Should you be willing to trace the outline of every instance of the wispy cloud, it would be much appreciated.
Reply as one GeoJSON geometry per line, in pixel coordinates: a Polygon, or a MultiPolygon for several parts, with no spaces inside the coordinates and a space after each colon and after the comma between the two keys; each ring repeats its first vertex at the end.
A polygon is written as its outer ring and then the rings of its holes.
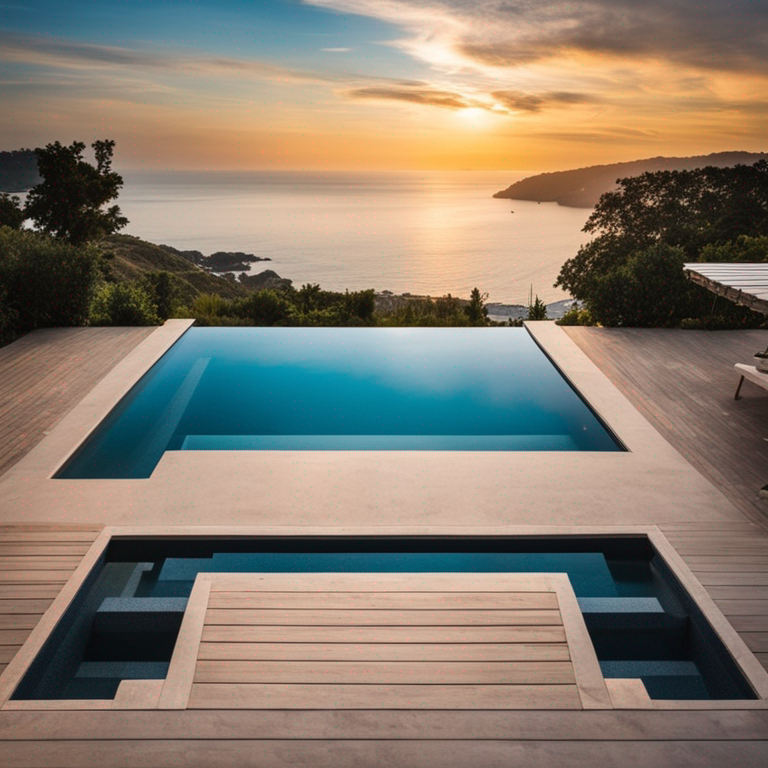
{"type": "Polygon", "coordinates": [[[327,48],[323,48],[319,49],[323,52],[336,53],[344,53],[351,52],[353,48],[345,47],[329,47],[327,48]]]}
{"type": "Polygon", "coordinates": [[[541,94],[536,94],[511,91],[494,91],[492,95],[496,102],[511,111],[536,113],[542,111],[545,107],[556,106],[562,106],[597,103],[601,100],[594,95],[572,92],[548,92],[541,94]]]}
{"type": "Polygon", "coordinates": [[[611,55],[637,60],[651,58],[680,62],[706,70],[768,72],[768,4],[751,0],[731,0],[727,3],[714,0],[649,0],[640,4],[634,0],[578,0],[568,4],[551,0],[355,0],[304,0],[307,4],[373,17],[400,25],[407,33],[403,39],[392,42],[439,67],[467,65],[514,67],[571,54],[611,55]]]}
{"type": "Polygon", "coordinates": [[[432,106],[462,109],[471,106],[460,94],[428,88],[365,87],[347,91],[347,95],[354,99],[368,99],[393,100],[432,106]]]}

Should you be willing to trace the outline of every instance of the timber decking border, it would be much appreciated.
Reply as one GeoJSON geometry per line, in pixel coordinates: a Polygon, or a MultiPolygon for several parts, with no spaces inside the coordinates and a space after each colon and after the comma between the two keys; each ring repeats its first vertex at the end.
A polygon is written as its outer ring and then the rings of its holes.
{"type": "Polygon", "coordinates": [[[123,328],[54,328],[37,330],[0,349],[0,475],[13,466],[40,442],[67,413],[122,359],[152,333],[155,327],[123,328]]]}

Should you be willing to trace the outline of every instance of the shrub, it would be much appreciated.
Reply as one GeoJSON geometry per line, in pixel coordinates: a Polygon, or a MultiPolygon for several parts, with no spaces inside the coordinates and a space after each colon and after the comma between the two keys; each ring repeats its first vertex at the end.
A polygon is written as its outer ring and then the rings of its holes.
{"type": "Polygon", "coordinates": [[[177,290],[172,275],[166,271],[156,271],[154,272],[147,272],[143,277],[142,286],[150,297],[157,309],[157,314],[161,320],[167,320],[174,312],[177,290]]]}
{"type": "Polygon", "coordinates": [[[138,284],[124,283],[102,284],[96,294],[91,305],[90,324],[100,326],[137,326],[156,325],[161,322],[157,314],[157,309],[147,292],[138,284]]]}
{"type": "Polygon", "coordinates": [[[0,226],[7,226],[13,229],[17,230],[21,229],[25,216],[18,197],[9,195],[5,193],[0,193],[0,226]]]}
{"type": "Polygon", "coordinates": [[[548,320],[546,304],[536,295],[535,300],[529,300],[527,320],[532,321],[548,320]]]}
{"type": "Polygon", "coordinates": [[[4,310],[5,336],[17,336],[37,328],[85,325],[88,319],[89,305],[95,280],[98,274],[99,253],[95,248],[88,246],[75,246],[32,231],[17,231],[7,227],[0,227],[0,283],[5,289],[4,310]]]}
{"type": "Polygon", "coordinates": [[[559,325],[568,326],[590,326],[595,324],[590,312],[587,309],[581,308],[576,302],[572,307],[564,313],[562,317],[554,322],[559,325]]]}
{"type": "Polygon", "coordinates": [[[267,289],[252,293],[248,298],[233,302],[234,315],[247,320],[252,324],[258,326],[287,325],[293,313],[293,307],[284,294],[274,290],[267,289]]]}
{"type": "Polygon", "coordinates": [[[683,270],[684,253],[681,249],[661,244],[649,247],[630,257],[624,262],[595,277],[588,305],[592,317],[604,326],[666,327],[676,325],[680,317],[690,315],[689,310],[696,287],[686,280],[683,270]]]}

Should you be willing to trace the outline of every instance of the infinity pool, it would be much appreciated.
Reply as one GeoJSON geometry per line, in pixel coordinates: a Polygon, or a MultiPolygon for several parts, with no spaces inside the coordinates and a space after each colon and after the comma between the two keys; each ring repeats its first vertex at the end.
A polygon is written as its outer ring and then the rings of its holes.
{"type": "Polygon", "coordinates": [[[191,328],[127,395],[58,474],[59,478],[149,478],[165,451],[256,450],[539,451],[618,451],[619,445],[523,328],[356,329],[348,328],[191,328]]]}

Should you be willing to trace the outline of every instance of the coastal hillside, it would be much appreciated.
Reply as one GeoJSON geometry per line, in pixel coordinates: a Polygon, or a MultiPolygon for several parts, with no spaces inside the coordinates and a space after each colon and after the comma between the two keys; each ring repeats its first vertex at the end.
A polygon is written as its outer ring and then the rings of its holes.
{"type": "Polygon", "coordinates": [[[644,173],[666,170],[689,170],[707,166],[730,167],[739,164],[749,165],[768,158],[767,153],[731,152],[722,152],[703,156],[685,157],[658,157],[635,161],[594,166],[564,171],[539,174],[520,180],[506,189],[496,193],[492,197],[542,202],[556,202],[563,206],[587,208],[595,207],[602,194],[616,189],[616,181],[620,178],[638,176],[644,173]]]}
{"type": "Polygon", "coordinates": [[[104,252],[109,255],[108,266],[113,278],[121,282],[140,280],[147,272],[166,271],[174,276],[181,303],[190,304],[200,293],[217,294],[226,298],[235,298],[247,295],[247,289],[231,280],[220,277],[209,272],[167,249],[133,236],[116,234],[103,239],[100,244],[104,252]]]}
{"type": "Polygon", "coordinates": [[[26,149],[0,152],[0,192],[25,192],[42,180],[38,171],[37,156],[33,150],[26,149]]]}

